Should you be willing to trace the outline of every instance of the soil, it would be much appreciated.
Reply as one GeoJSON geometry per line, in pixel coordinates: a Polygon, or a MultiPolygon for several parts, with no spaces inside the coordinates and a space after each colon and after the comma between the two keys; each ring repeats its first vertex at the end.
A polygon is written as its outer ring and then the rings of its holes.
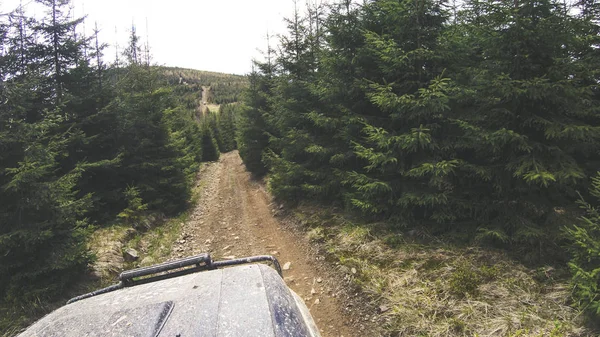
{"type": "Polygon", "coordinates": [[[218,162],[210,163],[201,170],[199,184],[202,190],[199,200],[188,222],[184,224],[181,235],[174,247],[172,259],[188,256],[204,252],[210,252],[213,259],[218,260],[255,255],[274,255],[283,266],[289,263],[289,269],[283,271],[286,284],[305,300],[323,336],[364,336],[364,325],[356,327],[356,314],[349,314],[350,308],[346,286],[322,257],[314,253],[314,248],[305,236],[275,215],[283,211],[284,206],[274,204],[269,194],[261,182],[253,180],[245,168],[237,151],[223,154],[218,162]]]}

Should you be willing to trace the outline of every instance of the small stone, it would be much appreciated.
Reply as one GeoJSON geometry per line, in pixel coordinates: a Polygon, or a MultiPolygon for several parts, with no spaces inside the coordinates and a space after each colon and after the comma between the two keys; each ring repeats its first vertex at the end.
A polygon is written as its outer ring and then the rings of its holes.
{"type": "Polygon", "coordinates": [[[389,307],[385,305],[381,305],[380,307],[379,305],[379,311],[380,313],[384,313],[388,311],[389,311],[389,307]]]}
{"type": "Polygon", "coordinates": [[[280,253],[277,251],[271,251],[270,254],[273,255],[277,255],[280,253]]]}
{"type": "Polygon", "coordinates": [[[317,280],[317,283],[321,283],[322,282],[322,278],[318,277],[320,278],[317,278],[316,282],[317,280]]]}
{"type": "Polygon", "coordinates": [[[318,297],[314,302],[315,305],[318,305],[320,303],[320,299],[318,297]]]}
{"type": "Polygon", "coordinates": [[[179,241],[180,244],[184,244],[187,242],[185,241],[187,240],[183,239],[179,241]]]}
{"type": "Polygon", "coordinates": [[[351,270],[352,274],[356,274],[357,272],[358,271],[354,268],[351,268],[351,270]]]}
{"type": "Polygon", "coordinates": [[[134,238],[137,233],[137,231],[133,228],[128,228],[125,233],[125,237],[127,240],[128,241],[133,238],[134,238]]]}
{"type": "Polygon", "coordinates": [[[279,207],[279,209],[283,209],[284,208],[284,204],[280,204],[279,207]]]}
{"type": "Polygon", "coordinates": [[[295,278],[292,276],[288,276],[290,277],[285,277],[284,280],[285,283],[291,283],[295,282],[295,278]]]}
{"type": "Polygon", "coordinates": [[[208,238],[205,242],[205,244],[210,244],[213,242],[209,239],[208,238]]]}
{"type": "Polygon", "coordinates": [[[313,295],[317,293],[317,291],[313,288],[311,288],[311,295],[313,295]]]}
{"type": "Polygon", "coordinates": [[[291,267],[291,262],[286,262],[283,267],[283,270],[289,270],[291,267]]]}
{"type": "Polygon", "coordinates": [[[236,240],[239,240],[240,238],[241,237],[237,236],[233,238],[236,240]]]}
{"type": "Polygon", "coordinates": [[[130,248],[123,253],[123,257],[127,262],[131,262],[135,261],[139,259],[139,254],[135,249],[131,248],[130,248]]]}

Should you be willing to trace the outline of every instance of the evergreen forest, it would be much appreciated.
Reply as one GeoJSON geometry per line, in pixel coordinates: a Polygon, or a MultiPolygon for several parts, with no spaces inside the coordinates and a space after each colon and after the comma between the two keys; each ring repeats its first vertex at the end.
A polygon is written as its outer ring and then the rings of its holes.
{"type": "MultiPolygon", "coordinates": [[[[384,281],[387,268],[401,269],[412,260],[372,256],[374,240],[396,254],[407,241],[421,249],[424,241],[498,254],[540,272],[530,278],[567,280],[568,306],[585,318],[586,328],[597,329],[600,315],[600,0],[365,0],[297,1],[294,15],[285,19],[286,33],[270,38],[262,56],[246,76],[153,65],[148,49],[132,26],[128,44],[113,62],[103,54],[107,47],[96,32],[89,37],[79,32],[86,18],[74,18],[70,0],[33,0],[46,8],[43,17],[32,17],[21,7],[0,16],[0,336],[12,335],[60,304],[85,280],[96,258],[89,245],[92,232],[118,224],[144,231],[161,223],[150,219],[178,218],[196,201],[194,192],[202,163],[218,161],[221,154],[236,150],[258,183],[264,182],[281,210],[285,206],[333,211],[332,219],[349,219],[336,234],[326,227],[335,221],[321,221],[308,232],[345,268],[374,302],[385,299],[386,290],[403,282],[384,281]],[[216,111],[202,110],[200,104],[220,105],[216,111]],[[211,87],[207,102],[202,102],[202,89],[211,87]]],[[[433,309],[420,316],[444,320],[444,330],[435,331],[413,322],[400,305],[378,307],[389,318],[385,329],[393,336],[470,336],[473,329],[461,320],[469,314],[447,317],[433,309]]],[[[448,280],[431,279],[431,284],[447,283],[452,303],[477,303],[478,287],[487,279],[498,278],[500,267],[483,264],[478,270],[462,264],[449,266],[448,280]]],[[[534,336],[535,331],[516,330],[505,336],[534,336]]],[[[552,336],[573,335],[557,323],[552,336]]]]}
{"type": "MultiPolygon", "coordinates": [[[[64,297],[82,277],[94,259],[85,242],[94,229],[119,222],[142,228],[142,219],[149,214],[168,216],[179,213],[187,207],[200,162],[217,160],[221,149],[226,152],[235,148],[233,117],[234,107],[222,106],[225,111],[220,119],[216,113],[202,114],[197,110],[200,94],[186,83],[172,82],[168,68],[153,66],[140,38],[132,26],[128,45],[114,63],[109,64],[103,54],[107,45],[98,39],[98,29],[92,37],[77,33],[85,18],[73,19],[70,0],[38,0],[45,9],[44,17],[36,19],[28,15],[22,6],[0,18],[0,191],[0,336],[29,322],[31,318],[47,312],[49,303],[58,300],[64,303],[64,297]],[[213,128],[221,125],[227,133],[221,135],[213,128]]],[[[214,100],[232,102],[242,89],[245,78],[204,72],[211,84],[236,89],[215,92],[214,100]]]]}
{"type": "Polygon", "coordinates": [[[314,202],[341,209],[373,223],[383,222],[396,233],[422,231],[434,237],[505,250],[524,263],[570,266],[575,305],[588,314],[591,322],[600,320],[600,222],[598,214],[600,147],[600,3],[596,1],[522,0],[509,1],[473,0],[454,2],[443,0],[381,0],[358,2],[346,0],[330,6],[314,5],[298,9],[286,22],[289,29],[276,46],[270,45],[250,76],[238,125],[238,147],[248,169],[258,176],[267,176],[269,188],[277,199],[295,204],[314,202]]]}

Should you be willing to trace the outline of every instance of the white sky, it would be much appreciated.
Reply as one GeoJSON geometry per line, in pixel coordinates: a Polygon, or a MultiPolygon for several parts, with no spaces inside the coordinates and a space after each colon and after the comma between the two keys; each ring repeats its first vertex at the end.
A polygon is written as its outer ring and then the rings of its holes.
{"type": "MultiPolygon", "coordinates": [[[[125,46],[132,21],[136,24],[138,34],[146,41],[146,18],[148,22],[148,32],[153,61],[158,64],[203,70],[241,74],[248,73],[251,69],[251,59],[261,57],[259,50],[266,50],[266,35],[268,30],[272,35],[286,32],[282,17],[290,17],[293,12],[293,0],[73,0],[75,16],[80,17],[85,12],[88,16],[86,23],[86,30],[90,35],[96,20],[101,31],[100,37],[102,41],[111,45],[105,52],[106,61],[113,62],[115,53],[114,46],[116,40],[121,48],[125,46]]],[[[17,7],[20,0],[0,0],[0,12],[5,13],[17,7]]],[[[22,0],[29,13],[34,11],[37,17],[42,13],[31,0],[22,0]]]]}

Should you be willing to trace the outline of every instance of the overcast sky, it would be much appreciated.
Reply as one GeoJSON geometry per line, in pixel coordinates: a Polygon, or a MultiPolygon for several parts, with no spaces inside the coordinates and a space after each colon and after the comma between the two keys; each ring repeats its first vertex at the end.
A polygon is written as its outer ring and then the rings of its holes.
{"type": "MultiPolygon", "coordinates": [[[[117,41],[121,47],[125,46],[132,21],[137,25],[138,35],[146,40],[146,18],[148,22],[148,33],[153,61],[157,64],[229,73],[244,74],[250,71],[252,58],[260,57],[259,49],[265,51],[267,30],[273,34],[286,32],[282,17],[289,17],[293,11],[293,0],[72,0],[75,6],[74,11],[77,16],[88,15],[85,28],[90,34],[96,21],[98,22],[101,40],[112,45],[106,52],[107,61],[113,62],[115,53],[113,48],[117,41]]],[[[0,0],[1,12],[7,12],[18,6],[20,0],[0,0]]],[[[31,0],[23,0],[23,5],[27,4],[28,12],[41,12],[31,0]]]]}

